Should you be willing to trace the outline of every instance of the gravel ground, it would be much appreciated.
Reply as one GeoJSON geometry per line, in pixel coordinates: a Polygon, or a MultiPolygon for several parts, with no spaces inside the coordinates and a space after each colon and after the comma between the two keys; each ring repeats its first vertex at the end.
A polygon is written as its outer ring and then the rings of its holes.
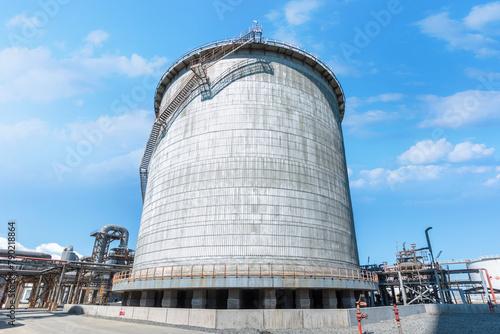
{"type": "MultiPolygon", "coordinates": [[[[419,315],[409,316],[400,320],[403,334],[469,334],[482,333],[480,334],[500,333],[500,314],[493,315],[489,314],[437,314],[433,315],[429,314],[421,314],[419,315]]],[[[216,331],[220,334],[322,334],[332,334],[336,333],[343,334],[358,334],[358,327],[350,327],[352,328],[332,329],[271,330],[226,330],[216,331]]],[[[389,320],[378,323],[362,325],[363,334],[399,334],[395,320],[389,320]]]]}

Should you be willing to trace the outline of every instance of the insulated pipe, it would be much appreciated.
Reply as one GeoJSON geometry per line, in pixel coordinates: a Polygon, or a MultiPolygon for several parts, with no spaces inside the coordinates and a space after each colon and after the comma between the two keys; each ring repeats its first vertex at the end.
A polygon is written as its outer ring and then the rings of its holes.
{"type": "MultiPolygon", "coordinates": [[[[120,243],[118,247],[121,248],[127,248],[128,246],[129,233],[127,229],[121,226],[117,225],[107,225],[103,227],[102,227],[100,231],[100,233],[108,233],[111,231],[115,231],[120,233],[120,243]]],[[[106,248],[108,241],[107,236],[105,240],[101,240],[101,245],[100,243],[99,248],[97,260],[98,263],[102,263],[105,256],[106,248]]]]}
{"type": "Polygon", "coordinates": [[[107,226],[102,227],[100,231],[100,232],[104,233],[108,233],[110,231],[116,231],[121,233],[121,238],[119,248],[126,248],[128,245],[129,233],[127,229],[121,226],[117,225],[105,225],[107,226]]]}

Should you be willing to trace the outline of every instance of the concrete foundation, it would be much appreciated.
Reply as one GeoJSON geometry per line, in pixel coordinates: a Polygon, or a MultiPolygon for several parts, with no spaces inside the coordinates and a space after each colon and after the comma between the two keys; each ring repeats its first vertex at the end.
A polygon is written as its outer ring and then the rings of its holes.
{"type": "MultiPolygon", "coordinates": [[[[265,329],[284,329],[301,328],[305,329],[334,328],[357,326],[356,309],[314,310],[275,310],[269,309],[247,310],[214,310],[192,309],[126,307],[65,304],[63,310],[64,312],[116,319],[124,318],[128,319],[145,320],[174,325],[186,325],[214,329],[240,329],[244,328],[265,329]],[[125,315],[119,314],[123,308],[125,315]]],[[[398,306],[400,316],[403,322],[405,317],[412,315],[426,313],[490,313],[488,305],[482,304],[448,305],[426,304],[417,305],[398,306]]],[[[384,320],[394,320],[393,307],[381,307],[363,308],[362,313],[369,315],[368,319],[364,319],[362,323],[377,323],[384,320]]]]}

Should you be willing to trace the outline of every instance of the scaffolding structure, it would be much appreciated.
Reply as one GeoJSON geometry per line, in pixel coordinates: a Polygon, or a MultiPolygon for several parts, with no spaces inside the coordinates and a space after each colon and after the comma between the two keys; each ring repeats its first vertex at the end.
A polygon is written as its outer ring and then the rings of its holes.
{"type": "Polygon", "coordinates": [[[14,304],[18,309],[25,287],[30,284],[31,294],[29,298],[28,308],[47,308],[54,311],[58,305],[67,303],[72,304],[105,304],[112,295],[111,291],[113,278],[116,273],[131,268],[131,265],[124,265],[58,260],[27,257],[17,257],[10,259],[5,256],[0,256],[0,288],[3,293],[0,299],[0,306],[14,304]],[[10,285],[10,291],[15,291],[14,295],[5,293],[10,285]]]}
{"type": "Polygon", "coordinates": [[[360,266],[364,269],[371,270],[379,276],[379,295],[375,296],[375,305],[385,305],[402,304],[406,305],[427,303],[444,304],[464,304],[471,303],[470,294],[483,294],[483,299],[485,303],[492,301],[496,303],[495,291],[492,287],[489,276],[482,273],[483,269],[462,269],[452,270],[429,260],[429,248],[416,248],[415,244],[411,244],[411,249],[406,249],[403,243],[403,250],[396,253],[396,263],[388,266],[385,261],[382,265],[360,266]],[[470,276],[464,274],[478,273],[482,276],[480,281],[473,281],[470,276]]]}
{"type": "Polygon", "coordinates": [[[128,248],[128,232],[124,227],[116,225],[107,225],[91,234],[95,239],[92,255],[83,259],[83,261],[58,260],[52,259],[46,254],[30,252],[33,256],[12,256],[5,254],[0,254],[0,306],[14,304],[17,309],[19,305],[25,289],[31,289],[28,306],[30,308],[47,308],[54,311],[61,304],[106,304],[110,298],[120,300],[120,294],[112,292],[113,276],[118,272],[132,268],[134,256],[134,251],[128,248]],[[116,240],[120,240],[119,247],[110,249],[110,243],[116,240]]]}

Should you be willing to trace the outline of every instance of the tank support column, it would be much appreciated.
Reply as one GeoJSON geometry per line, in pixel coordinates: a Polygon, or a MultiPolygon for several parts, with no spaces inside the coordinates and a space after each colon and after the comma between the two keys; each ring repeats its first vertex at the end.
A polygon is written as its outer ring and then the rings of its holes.
{"type": "Polygon", "coordinates": [[[140,302],[140,306],[143,307],[154,307],[155,301],[155,291],[153,290],[144,290],[146,291],[142,291],[140,302]]]}
{"type": "Polygon", "coordinates": [[[311,302],[308,289],[297,289],[296,292],[296,308],[299,309],[310,309],[311,307],[311,302]]]}
{"type": "Polygon", "coordinates": [[[352,308],[356,307],[356,301],[353,290],[343,290],[342,293],[342,302],[343,308],[352,308]]]}
{"type": "Polygon", "coordinates": [[[242,293],[241,289],[229,289],[228,292],[227,308],[230,309],[240,309],[242,305],[242,293]]]}
{"type": "Polygon", "coordinates": [[[207,299],[206,308],[209,309],[216,309],[217,301],[217,291],[214,289],[210,289],[208,290],[207,291],[207,299]]]}
{"type": "Polygon", "coordinates": [[[337,302],[336,291],[331,289],[327,289],[322,291],[322,297],[323,295],[322,301],[324,310],[325,309],[336,309],[337,307],[337,302]]]}
{"type": "Polygon", "coordinates": [[[274,289],[265,289],[263,290],[263,294],[264,308],[267,309],[276,309],[276,290],[274,289]]]}
{"type": "Polygon", "coordinates": [[[177,305],[177,291],[175,290],[165,290],[163,296],[162,303],[162,307],[169,308],[175,308],[177,305]]]}
{"type": "Polygon", "coordinates": [[[192,308],[199,308],[203,309],[206,308],[206,304],[207,300],[206,296],[207,294],[207,290],[205,289],[194,289],[193,292],[192,304],[192,308]]]}

